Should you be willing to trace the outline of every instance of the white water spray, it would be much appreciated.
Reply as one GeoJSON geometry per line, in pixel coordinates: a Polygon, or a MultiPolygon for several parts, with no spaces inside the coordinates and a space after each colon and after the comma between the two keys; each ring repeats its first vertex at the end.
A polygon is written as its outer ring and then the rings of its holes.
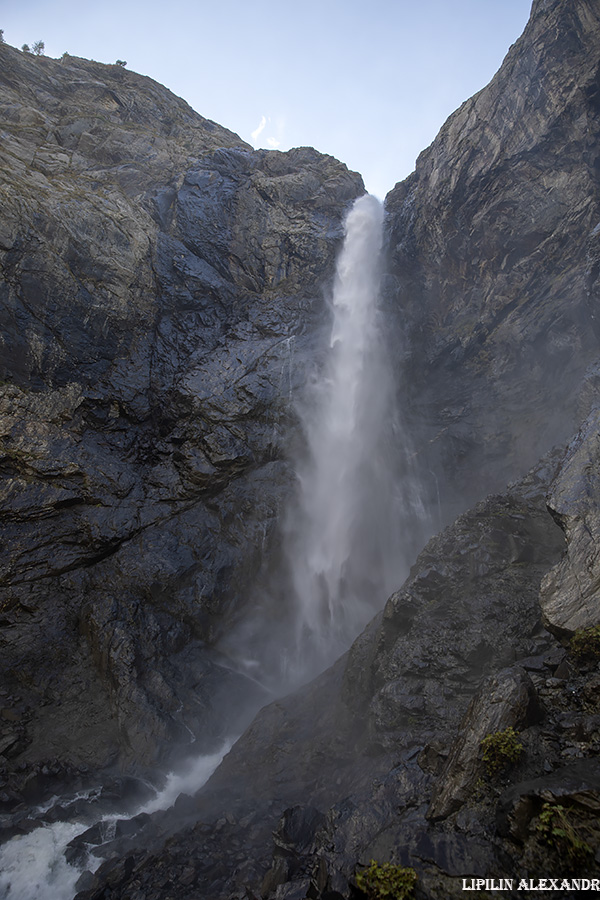
{"type": "MultiPolygon", "coordinates": [[[[12,838],[0,848],[0,900],[71,900],[76,892],[76,884],[82,873],[82,869],[67,862],[64,854],[70,841],[88,829],[92,823],[88,822],[59,822],[39,827],[26,834],[12,838]]],[[[169,774],[162,790],[153,798],[127,815],[123,814],[104,816],[101,821],[106,823],[108,834],[117,821],[133,817],[143,812],[148,813],[169,808],[181,793],[195,793],[210,777],[234,742],[229,739],[217,752],[189,760],[178,773],[169,774]]],[[[90,856],[85,864],[88,869],[93,871],[103,862],[102,858],[90,856]]],[[[35,812],[40,813],[42,807],[35,812]]]]}
{"type": "Polygon", "coordinates": [[[190,759],[179,771],[170,773],[162,790],[153,798],[141,807],[134,815],[140,812],[149,813],[166,809],[173,805],[181,793],[193,795],[205,784],[233,745],[233,739],[228,739],[216,753],[213,753],[190,759]]]}
{"type": "Polygon", "coordinates": [[[29,834],[16,837],[6,843],[0,850],[0,898],[8,900],[70,900],[74,895],[76,890],[75,885],[82,872],[68,864],[64,856],[64,852],[69,842],[89,826],[83,824],[62,822],[35,829],[29,834]]]}
{"type": "Polygon", "coordinates": [[[326,666],[342,652],[385,600],[388,593],[398,584],[398,532],[393,509],[388,440],[393,422],[392,381],[380,332],[378,306],[381,259],[383,209],[378,199],[368,195],[356,201],[345,222],[346,237],[338,262],[333,297],[333,321],[326,368],[310,385],[300,411],[307,452],[297,468],[299,490],[297,502],[288,516],[286,546],[296,610],[295,645],[290,662],[291,676],[301,677],[326,666]]]}

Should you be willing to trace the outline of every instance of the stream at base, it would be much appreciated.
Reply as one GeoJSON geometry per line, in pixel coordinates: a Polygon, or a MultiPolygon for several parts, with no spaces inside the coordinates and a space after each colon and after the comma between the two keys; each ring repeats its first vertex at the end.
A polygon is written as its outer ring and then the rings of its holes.
{"type": "MultiPolygon", "coordinates": [[[[91,846],[83,861],[78,864],[70,864],[64,856],[71,842],[90,828],[94,821],[92,816],[83,821],[65,822],[50,822],[25,834],[16,836],[0,847],[0,900],[71,900],[77,891],[77,884],[84,871],[94,872],[104,861],[103,857],[93,855],[91,846]]],[[[219,751],[190,760],[177,771],[169,774],[163,787],[147,800],[127,814],[104,815],[100,820],[107,841],[114,836],[116,823],[132,819],[143,813],[149,814],[170,808],[180,794],[193,794],[203,786],[232,746],[233,740],[225,742],[219,751]]],[[[43,818],[54,807],[47,804],[31,811],[31,819],[43,818]]]]}

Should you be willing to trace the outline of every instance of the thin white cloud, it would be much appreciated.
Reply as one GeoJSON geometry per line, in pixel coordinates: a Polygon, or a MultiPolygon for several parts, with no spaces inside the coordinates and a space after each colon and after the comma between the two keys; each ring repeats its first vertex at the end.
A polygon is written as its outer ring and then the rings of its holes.
{"type": "Polygon", "coordinates": [[[285,119],[281,116],[277,118],[274,128],[271,122],[271,117],[263,115],[259,124],[255,130],[251,134],[252,142],[256,148],[260,147],[265,148],[276,149],[281,146],[283,138],[283,132],[285,125],[285,119]]]}
{"type": "Polygon", "coordinates": [[[251,134],[252,139],[255,144],[259,136],[262,132],[266,126],[267,122],[267,118],[263,115],[261,118],[260,124],[258,126],[251,134]]]}

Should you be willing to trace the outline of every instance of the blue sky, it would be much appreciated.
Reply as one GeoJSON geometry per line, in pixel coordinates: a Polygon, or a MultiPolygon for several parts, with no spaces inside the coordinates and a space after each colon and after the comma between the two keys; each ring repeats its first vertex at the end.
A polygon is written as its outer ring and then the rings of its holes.
{"type": "Polygon", "coordinates": [[[532,0],[355,0],[196,0],[173,0],[157,3],[152,0],[0,0],[0,23],[6,41],[16,47],[44,39],[47,56],[60,56],[64,51],[104,62],[126,59],[129,68],[153,77],[184,98],[197,112],[235,131],[250,144],[283,150],[307,144],[337,157],[362,174],[368,189],[381,197],[413,170],[417,154],[430,143],[449,114],[491,79],[511,45],[524,30],[532,0]]]}

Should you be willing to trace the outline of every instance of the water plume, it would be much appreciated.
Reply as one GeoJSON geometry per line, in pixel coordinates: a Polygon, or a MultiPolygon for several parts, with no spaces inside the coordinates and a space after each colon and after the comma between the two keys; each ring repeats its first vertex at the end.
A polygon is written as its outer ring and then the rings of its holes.
{"type": "Polygon", "coordinates": [[[294,608],[293,639],[288,651],[287,668],[292,681],[322,669],[344,651],[398,583],[401,556],[398,514],[394,501],[392,444],[395,423],[392,378],[384,344],[378,303],[380,290],[383,219],[382,204],[368,194],[356,200],[345,221],[345,240],[338,260],[332,302],[332,327],[325,368],[313,377],[298,408],[305,444],[297,464],[298,491],[286,517],[284,543],[294,608]]]}

